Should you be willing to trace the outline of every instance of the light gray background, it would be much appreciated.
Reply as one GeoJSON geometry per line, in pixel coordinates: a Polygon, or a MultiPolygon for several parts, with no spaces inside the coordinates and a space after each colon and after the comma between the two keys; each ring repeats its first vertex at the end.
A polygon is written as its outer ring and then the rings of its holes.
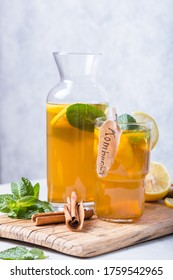
{"type": "Polygon", "coordinates": [[[116,107],[119,114],[123,112],[130,113],[136,110],[145,111],[154,117],[159,125],[160,137],[157,147],[152,151],[152,160],[159,161],[166,165],[172,177],[173,175],[173,153],[172,149],[173,135],[173,14],[173,0],[68,0],[0,0],[0,143],[0,183],[15,181],[23,176],[33,179],[46,178],[46,142],[45,119],[45,103],[48,92],[58,81],[59,77],[53,57],[51,52],[58,51],[101,51],[103,54],[97,79],[108,92],[112,105],[116,107]]]}

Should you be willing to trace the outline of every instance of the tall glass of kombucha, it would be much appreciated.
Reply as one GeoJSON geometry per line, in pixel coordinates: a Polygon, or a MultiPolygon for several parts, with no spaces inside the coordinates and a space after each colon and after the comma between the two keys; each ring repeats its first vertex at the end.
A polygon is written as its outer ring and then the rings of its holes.
{"type": "MultiPolygon", "coordinates": [[[[115,156],[114,156],[112,164],[106,175],[101,177],[97,175],[97,184],[95,198],[95,208],[98,218],[105,220],[123,222],[132,221],[138,218],[143,214],[144,208],[144,181],[149,169],[150,145],[150,137],[151,123],[131,123],[117,123],[121,131],[121,133],[115,156]]],[[[95,159],[97,158],[100,133],[101,128],[106,119],[107,118],[98,118],[95,125],[94,140],[95,138],[94,149],[95,159]]],[[[107,145],[103,141],[104,147],[104,154],[110,152],[107,145]]],[[[101,161],[104,165],[104,156],[101,161]]],[[[107,136],[105,141],[109,140],[107,136]]]]}

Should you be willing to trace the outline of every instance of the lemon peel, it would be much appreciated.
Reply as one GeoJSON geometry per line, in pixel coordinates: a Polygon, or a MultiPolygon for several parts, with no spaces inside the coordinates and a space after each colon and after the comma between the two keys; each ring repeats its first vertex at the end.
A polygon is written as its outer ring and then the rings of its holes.
{"type": "Polygon", "coordinates": [[[67,108],[70,106],[68,106],[63,109],[56,115],[55,116],[51,121],[50,123],[52,127],[53,126],[54,126],[59,119],[65,114],[66,114],[67,108]]]}

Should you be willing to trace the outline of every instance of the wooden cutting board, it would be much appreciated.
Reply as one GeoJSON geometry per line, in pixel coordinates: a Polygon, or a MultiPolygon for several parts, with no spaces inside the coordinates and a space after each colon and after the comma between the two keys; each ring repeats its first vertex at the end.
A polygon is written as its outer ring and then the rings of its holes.
{"type": "Polygon", "coordinates": [[[9,218],[5,215],[0,216],[0,237],[23,241],[49,248],[70,255],[80,257],[90,257],[99,255],[110,252],[149,240],[153,239],[173,233],[173,209],[169,208],[162,204],[156,203],[146,203],[144,214],[139,220],[133,223],[112,223],[99,220],[97,217],[93,217],[89,220],[85,220],[83,231],[79,232],[72,232],[68,230],[64,224],[40,226],[36,226],[29,220],[22,220],[9,218]]]}

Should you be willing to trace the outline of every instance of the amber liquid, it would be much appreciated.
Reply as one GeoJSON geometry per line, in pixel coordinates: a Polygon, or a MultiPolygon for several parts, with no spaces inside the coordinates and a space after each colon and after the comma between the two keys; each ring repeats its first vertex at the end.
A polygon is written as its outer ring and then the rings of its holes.
{"type": "MultiPolygon", "coordinates": [[[[149,158],[150,150],[150,134],[149,130],[137,131],[128,130],[130,131],[123,131],[120,140],[117,153],[115,157],[114,162],[106,177],[101,179],[97,177],[96,210],[97,216],[103,219],[112,220],[112,221],[116,220],[123,221],[136,219],[140,217],[143,213],[144,205],[144,179],[148,171],[149,158]]],[[[97,128],[95,131],[95,155],[98,143],[98,137],[99,131],[97,128]]]]}
{"type": "MultiPolygon", "coordinates": [[[[82,200],[85,202],[94,202],[95,185],[96,183],[95,167],[93,151],[94,137],[94,132],[90,132],[76,128],[70,125],[65,114],[52,125],[52,121],[56,116],[60,112],[69,105],[65,104],[61,105],[47,104],[47,172],[48,194],[48,201],[54,203],[64,203],[73,190],[77,192],[79,201],[82,200]]],[[[105,112],[107,107],[105,104],[95,104],[95,106],[105,112]]]]}

